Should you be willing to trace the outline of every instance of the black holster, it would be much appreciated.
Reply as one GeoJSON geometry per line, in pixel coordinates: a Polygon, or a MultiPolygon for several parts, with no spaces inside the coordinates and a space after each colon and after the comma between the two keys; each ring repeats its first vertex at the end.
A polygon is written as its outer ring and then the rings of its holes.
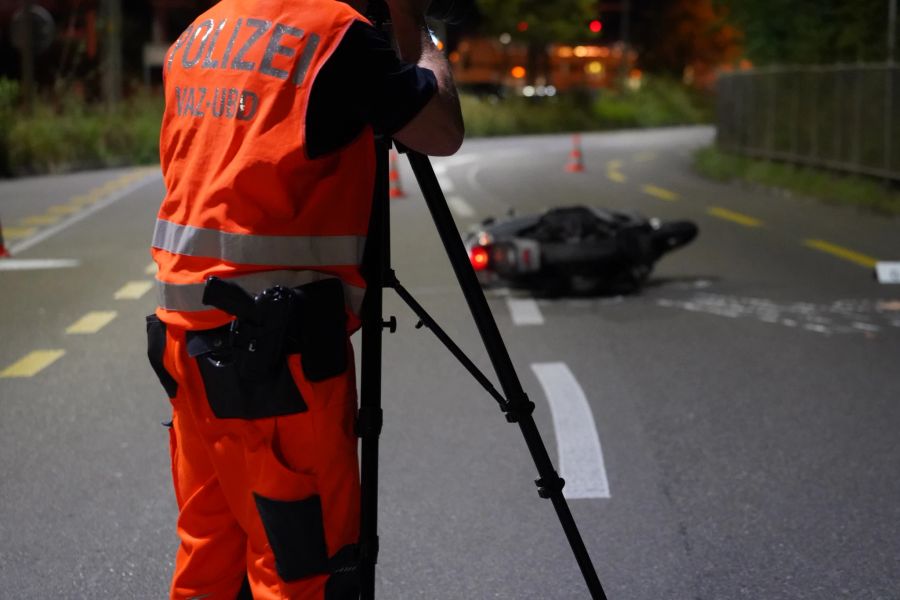
{"type": "Polygon", "coordinates": [[[348,366],[345,306],[342,283],[337,279],[328,279],[293,288],[278,286],[267,289],[253,297],[236,284],[213,277],[208,280],[204,291],[203,302],[237,317],[228,328],[228,345],[233,352],[233,359],[241,379],[252,382],[263,382],[272,379],[281,368],[287,355],[300,353],[304,375],[311,381],[320,381],[343,373],[348,366]]]}

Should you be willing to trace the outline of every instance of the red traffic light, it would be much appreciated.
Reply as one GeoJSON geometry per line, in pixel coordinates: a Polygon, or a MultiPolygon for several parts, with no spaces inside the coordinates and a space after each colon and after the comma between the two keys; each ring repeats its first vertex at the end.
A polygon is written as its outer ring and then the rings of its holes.
{"type": "Polygon", "coordinates": [[[594,33],[599,33],[602,31],[603,25],[601,21],[595,19],[590,22],[589,25],[590,30],[594,33]]]}

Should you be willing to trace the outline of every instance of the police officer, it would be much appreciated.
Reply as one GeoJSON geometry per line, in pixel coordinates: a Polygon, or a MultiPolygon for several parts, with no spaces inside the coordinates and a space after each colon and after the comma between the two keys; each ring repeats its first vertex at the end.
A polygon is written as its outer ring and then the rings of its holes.
{"type": "Polygon", "coordinates": [[[161,163],[167,190],[158,215],[151,251],[158,266],[158,310],[148,318],[149,358],[173,405],[170,445],[180,540],[170,598],[353,598],[357,596],[356,551],[359,523],[359,484],[355,433],[356,389],[349,334],[357,329],[365,282],[360,271],[374,185],[374,134],[388,134],[410,148],[429,154],[450,155],[460,147],[464,131],[448,63],[434,46],[423,20],[427,0],[388,0],[399,57],[387,39],[364,18],[365,0],[222,0],[196,19],[169,50],[164,67],[166,107],[161,130],[161,163]]]}

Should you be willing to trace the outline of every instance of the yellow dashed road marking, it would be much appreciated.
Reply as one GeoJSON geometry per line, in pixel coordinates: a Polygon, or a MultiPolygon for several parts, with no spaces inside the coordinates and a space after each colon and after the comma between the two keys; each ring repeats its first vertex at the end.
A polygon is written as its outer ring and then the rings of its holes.
{"type": "Polygon", "coordinates": [[[657,155],[655,152],[645,151],[647,152],[640,152],[633,157],[636,162],[649,162],[655,159],[657,155]]]}
{"type": "Polygon", "coordinates": [[[8,228],[4,227],[2,232],[4,237],[10,240],[25,238],[33,234],[38,230],[34,227],[24,227],[26,228],[14,227],[8,228]]]}
{"type": "Polygon", "coordinates": [[[156,263],[150,263],[145,268],[144,272],[148,275],[156,275],[158,270],[156,263]]]}
{"type": "Polygon", "coordinates": [[[41,215],[39,216],[34,216],[21,219],[19,222],[25,225],[32,225],[37,226],[53,224],[59,221],[60,216],[56,215],[41,215]]]}
{"type": "Polygon", "coordinates": [[[114,294],[114,299],[139,299],[151,289],[153,285],[153,282],[143,281],[133,281],[127,283],[114,294]]]}
{"type": "Polygon", "coordinates": [[[88,195],[78,195],[72,197],[68,202],[69,205],[81,207],[93,203],[97,199],[88,195]]]}
{"type": "Polygon", "coordinates": [[[65,354],[65,350],[38,350],[30,353],[15,363],[0,372],[0,378],[17,378],[32,377],[53,363],[65,354]]]}
{"type": "Polygon", "coordinates": [[[627,180],[625,176],[620,170],[622,166],[622,160],[615,160],[607,163],[607,177],[611,180],[618,183],[623,183],[627,180]]]}
{"type": "Polygon", "coordinates": [[[821,240],[813,239],[808,239],[803,243],[808,247],[824,252],[867,268],[874,268],[878,260],[874,258],[856,251],[821,240]]]}
{"type": "Polygon", "coordinates": [[[117,311],[95,311],[88,313],[66,329],[66,334],[95,334],[117,317],[117,311]]]}
{"type": "Polygon", "coordinates": [[[647,184],[649,185],[643,185],[642,190],[647,194],[666,201],[676,201],[680,196],[675,192],[656,186],[647,184]]]}
{"type": "Polygon", "coordinates": [[[726,220],[748,227],[761,227],[763,223],[758,219],[751,216],[740,213],[719,207],[709,207],[707,213],[718,218],[726,220]]]}
{"type": "Polygon", "coordinates": [[[73,213],[79,210],[79,206],[65,205],[56,205],[48,208],[47,213],[55,215],[64,215],[73,213]]]}

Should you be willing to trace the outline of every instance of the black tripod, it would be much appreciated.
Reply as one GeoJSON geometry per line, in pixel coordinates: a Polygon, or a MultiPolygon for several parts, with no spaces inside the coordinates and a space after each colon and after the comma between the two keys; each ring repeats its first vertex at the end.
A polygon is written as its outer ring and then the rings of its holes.
{"type": "Polygon", "coordinates": [[[540,475],[536,482],[540,497],[551,500],[593,600],[605,600],[606,596],[562,492],[564,481],[556,472],[532,416],[535,406],[525,394],[484,295],[469,262],[452,216],[430,162],[426,156],[410,151],[406,153],[502,388],[502,394],[440,327],[400,283],[390,265],[389,163],[390,138],[376,141],[377,170],[373,209],[366,251],[365,266],[368,289],[362,312],[362,333],[361,397],[358,429],[362,448],[361,468],[362,484],[360,556],[361,594],[362,600],[373,600],[375,593],[375,568],[378,550],[377,517],[378,444],[382,423],[381,395],[382,337],[383,329],[397,330],[395,317],[384,322],[382,308],[383,288],[393,288],[418,317],[421,325],[427,326],[497,402],[508,422],[518,424],[540,475]]]}

